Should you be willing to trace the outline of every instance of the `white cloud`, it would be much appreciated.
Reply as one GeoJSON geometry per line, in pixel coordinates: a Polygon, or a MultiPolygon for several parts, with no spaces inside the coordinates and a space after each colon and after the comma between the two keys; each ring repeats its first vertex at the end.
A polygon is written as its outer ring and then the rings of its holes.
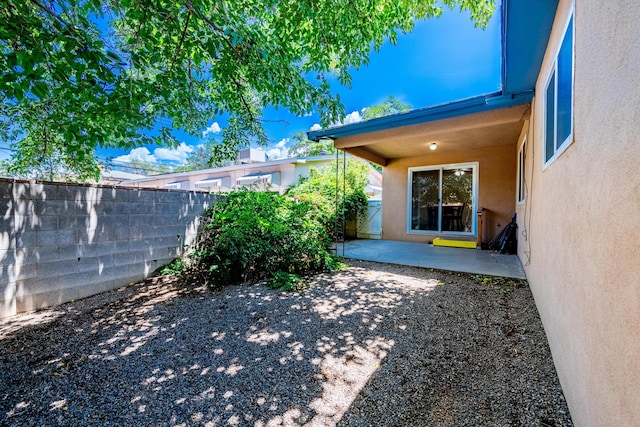
{"type": "Polygon", "coordinates": [[[351,124],[360,122],[363,120],[359,112],[357,111],[353,111],[353,112],[344,117],[343,124],[351,124]]]}
{"type": "Polygon", "coordinates": [[[154,149],[153,154],[145,147],[140,147],[132,149],[128,154],[119,156],[113,159],[117,162],[125,162],[129,163],[135,161],[147,163],[156,163],[160,160],[176,162],[181,164],[185,163],[189,153],[190,153],[195,149],[183,142],[176,148],[163,148],[163,147],[154,149]]]}
{"type": "Polygon", "coordinates": [[[155,156],[151,154],[149,150],[145,147],[139,147],[133,149],[126,155],[122,155],[115,158],[112,160],[119,162],[127,162],[138,161],[148,163],[155,163],[157,160],[155,156]]]}
{"type": "Polygon", "coordinates": [[[159,160],[164,160],[177,162],[181,164],[186,162],[189,153],[193,152],[193,147],[190,146],[183,142],[176,148],[156,148],[154,151],[154,156],[159,160]]]}
{"type": "Polygon", "coordinates": [[[270,160],[273,160],[287,158],[289,153],[286,144],[290,141],[288,137],[278,142],[275,146],[270,147],[269,146],[265,152],[270,160]]]}
{"type": "Polygon", "coordinates": [[[220,133],[221,131],[221,129],[218,123],[217,122],[213,122],[208,128],[203,131],[202,136],[203,138],[207,136],[209,133],[216,134],[220,133]]]}
{"type": "Polygon", "coordinates": [[[322,130],[322,126],[321,125],[316,123],[317,124],[312,125],[310,129],[309,130],[309,131],[313,131],[322,130]]]}

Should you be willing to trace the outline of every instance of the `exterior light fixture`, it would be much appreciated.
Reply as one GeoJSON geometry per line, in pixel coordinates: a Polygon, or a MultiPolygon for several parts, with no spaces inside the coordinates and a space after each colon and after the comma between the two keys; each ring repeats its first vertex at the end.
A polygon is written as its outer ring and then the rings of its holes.
{"type": "Polygon", "coordinates": [[[437,149],[437,144],[436,142],[432,142],[429,146],[429,148],[432,152],[433,151],[437,149]]]}

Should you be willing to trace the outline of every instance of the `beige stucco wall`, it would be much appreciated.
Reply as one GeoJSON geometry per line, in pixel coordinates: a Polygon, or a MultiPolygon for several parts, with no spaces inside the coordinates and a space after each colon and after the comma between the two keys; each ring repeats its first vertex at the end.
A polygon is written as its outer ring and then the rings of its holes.
{"type": "MultiPolygon", "coordinates": [[[[572,145],[546,169],[542,169],[543,99],[540,95],[534,101],[531,125],[528,129],[529,148],[527,154],[527,203],[518,208],[520,227],[519,251],[545,328],[559,376],[575,426],[640,426],[640,139],[640,4],[635,0],[608,2],[575,0],[575,60],[574,139],[572,145]]],[[[544,84],[560,40],[572,2],[561,0],[550,42],[536,89],[537,94],[544,93],[544,84]]]]}
{"type": "Polygon", "coordinates": [[[408,168],[415,167],[474,162],[478,162],[478,208],[486,208],[483,240],[487,241],[501,230],[509,221],[515,209],[516,141],[504,141],[504,145],[480,149],[441,153],[437,151],[429,152],[422,156],[391,160],[383,172],[383,185],[385,189],[382,196],[383,239],[422,242],[432,241],[439,234],[421,234],[407,233],[407,202],[408,168]]]}

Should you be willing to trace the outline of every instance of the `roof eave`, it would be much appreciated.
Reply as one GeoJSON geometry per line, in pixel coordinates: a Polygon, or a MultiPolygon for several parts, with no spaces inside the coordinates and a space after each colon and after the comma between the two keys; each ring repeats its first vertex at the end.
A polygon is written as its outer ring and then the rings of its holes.
{"type": "Polygon", "coordinates": [[[491,94],[475,97],[431,107],[414,110],[409,112],[392,115],[347,125],[326,129],[308,132],[308,138],[317,141],[323,138],[336,139],[361,134],[375,132],[399,127],[431,122],[471,114],[516,106],[530,103],[533,97],[533,92],[528,92],[517,94],[505,94],[498,92],[491,94]]]}

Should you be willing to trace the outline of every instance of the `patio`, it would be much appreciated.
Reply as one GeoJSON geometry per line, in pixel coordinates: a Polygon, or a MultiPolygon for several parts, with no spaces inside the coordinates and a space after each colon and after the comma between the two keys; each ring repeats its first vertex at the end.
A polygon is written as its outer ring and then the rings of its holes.
{"type": "Polygon", "coordinates": [[[355,240],[338,245],[337,253],[345,258],[379,262],[402,265],[469,273],[522,279],[526,278],[521,262],[516,255],[497,254],[492,251],[443,247],[435,247],[429,244],[383,240],[355,240]]]}

